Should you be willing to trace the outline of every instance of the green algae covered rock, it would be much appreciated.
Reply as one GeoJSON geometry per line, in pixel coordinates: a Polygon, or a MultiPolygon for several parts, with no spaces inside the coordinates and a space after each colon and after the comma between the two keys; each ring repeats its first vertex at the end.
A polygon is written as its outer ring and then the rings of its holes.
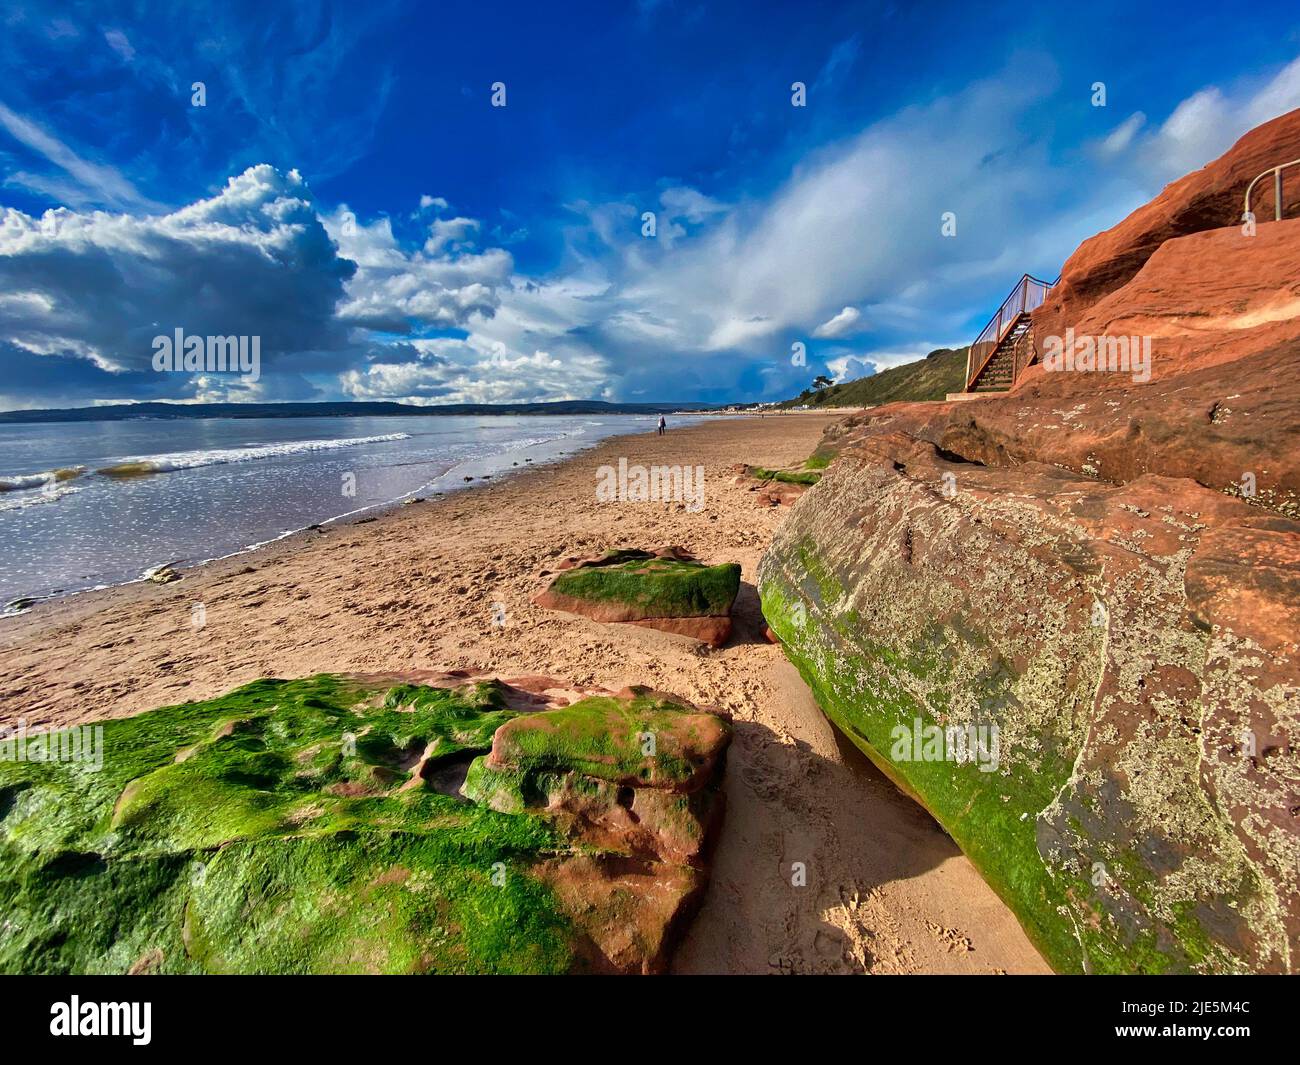
{"type": "MultiPolygon", "coordinates": [[[[414,684],[399,677],[319,676],[296,681],[262,680],[210,701],[173,706],[102,724],[101,761],[0,761],[0,972],[435,972],[650,971],[665,964],[669,927],[703,887],[704,871],[678,862],[643,861],[643,885],[673,888],[623,899],[643,933],[612,956],[600,947],[600,911],[589,904],[609,864],[640,856],[636,843],[607,830],[597,839],[582,838],[583,824],[528,807],[507,813],[465,800],[455,785],[472,758],[490,749],[497,730],[512,721],[566,714],[548,727],[568,739],[547,765],[554,779],[577,789],[604,756],[584,705],[602,722],[619,699],[604,692],[576,698],[545,678],[513,683],[456,674],[424,674],[414,684]],[[585,912],[574,914],[574,883],[588,895],[585,912]]],[[[697,718],[719,720],[664,696],[629,714],[665,731],[697,718]]],[[[708,749],[687,746],[687,756],[717,767],[729,733],[723,722],[708,749]]]]}
{"type": "Polygon", "coordinates": [[[1105,484],[1034,462],[1002,469],[963,461],[899,428],[907,419],[886,417],[839,441],[839,458],[783,524],[758,568],[763,614],[830,719],[897,783],[929,809],[1013,911],[1048,961],[1061,972],[1293,972],[1300,957],[1300,840],[1294,808],[1300,769],[1292,743],[1300,685],[1300,526],[1186,481],[1146,476],[1126,485],[1105,484]]]}
{"type": "Polygon", "coordinates": [[[726,641],[731,631],[730,611],[739,589],[741,567],[735,563],[707,566],[679,548],[668,547],[654,552],[632,549],[615,550],[594,558],[570,560],[536,601],[539,605],[612,623],[630,623],[689,636],[717,646],[726,641]]]}
{"type": "Polygon", "coordinates": [[[816,484],[820,479],[821,473],[813,469],[787,470],[778,469],[774,470],[761,467],[749,467],[749,475],[760,480],[772,480],[784,483],[802,485],[806,487],[816,484]]]}

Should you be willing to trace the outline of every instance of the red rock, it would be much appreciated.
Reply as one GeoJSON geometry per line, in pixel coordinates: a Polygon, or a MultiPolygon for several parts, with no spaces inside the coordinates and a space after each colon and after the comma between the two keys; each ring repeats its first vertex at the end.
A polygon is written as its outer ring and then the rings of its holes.
{"type": "MultiPolygon", "coordinates": [[[[1102,297],[1127,283],[1167,240],[1210,229],[1241,225],[1244,194],[1248,183],[1272,166],[1300,158],[1300,109],[1252,129],[1219,159],[1167,186],[1156,199],[1138,209],[1114,227],[1085,241],[1062,267],[1061,281],[1035,316],[1036,337],[1059,334],[1102,297]]],[[[1273,195],[1270,180],[1257,184],[1251,207],[1259,220],[1272,219],[1273,195]]],[[[1293,176],[1284,186],[1285,216],[1300,207],[1300,182],[1293,176]]]]}
{"type": "Polygon", "coordinates": [[[560,706],[510,719],[494,732],[490,754],[466,778],[464,795],[506,813],[539,813],[577,844],[574,853],[544,865],[539,872],[590,941],[584,954],[585,968],[596,972],[662,972],[672,945],[701,898],[707,879],[708,856],[723,812],[722,768],[732,732],[728,717],[706,708],[697,708],[673,696],[637,686],[560,706]]]}

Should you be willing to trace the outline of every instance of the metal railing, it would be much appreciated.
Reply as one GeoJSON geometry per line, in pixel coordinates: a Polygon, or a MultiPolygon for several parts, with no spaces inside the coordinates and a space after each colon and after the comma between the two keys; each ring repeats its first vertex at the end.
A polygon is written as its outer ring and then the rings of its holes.
{"type": "Polygon", "coordinates": [[[1017,283],[999,309],[969,348],[966,371],[965,390],[970,391],[972,385],[989,362],[1000,343],[1022,315],[1029,313],[1041,306],[1056,282],[1048,283],[1025,273],[1017,283]]]}
{"type": "Polygon", "coordinates": [[[1252,222],[1254,218],[1250,207],[1251,195],[1256,185],[1262,180],[1272,174],[1274,178],[1275,220],[1280,221],[1283,217],[1284,202],[1283,197],[1282,174],[1283,170],[1300,164],[1300,159],[1273,167],[1259,175],[1249,184],[1245,193],[1243,222],[1252,222]]]}

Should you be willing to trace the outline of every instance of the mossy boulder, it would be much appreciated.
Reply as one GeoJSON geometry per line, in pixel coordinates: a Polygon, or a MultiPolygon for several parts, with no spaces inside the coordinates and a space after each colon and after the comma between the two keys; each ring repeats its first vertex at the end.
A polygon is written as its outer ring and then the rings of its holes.
{"type": "Polygon", "coordinates": [[[1300,525],[1185,480],[1146,476],[1118,486],[1034,462],[1000,468],[964,461],[903,429],[905,418],[866,420],[835,439],[839,455],[819,485],[782,524],[759,568],[759,588],[765,618],[831,720],[901,786],[929,809],[1016,914],[1047,960],[1061,972],[1294,972],[1300,954],[1300,837],[1295,812],[1300,766],[1294,747],[1300,686],[1300,525]]]}
{"type": "Polygon", "coordinates": [[[534,599],[538,605],[611,623],[629,623],[692,637],[716,646],[726,641],[731,631],[730,612],[739,588],[741,568],[736,562],[707,566],[680,548],[670,547],[654,551],[620,548],[592,558],[567,560],[546,590],[534,599]]]}
{"type": "MultiPolygon", "coordinates": [[[[216,699],[165,708],[102,724],[101,761],[0,761],[0,971],[12,973],[312,973],[533,973],[579,971],[657,971],[705,884],[704,852],[646,845],[646,834],[620,834],[614,821],[579,818],[527,800],[512,807],[469,801],[458,789],[467,770],[506,724],[552,736],[544,774],[548,787],[583,794],[612,785],[611,807],[636,806],[643,789],[698,805],[697,829],[706,830],[730,729],[722,719],[660,694],[567,691],[550,679],[426,674],[261,680],[216,699]],[[634,761],[605,730],[614,718],[664,740],[648,788],[620,785],[586,772],[634,761]],[[677,760],[704,768],[692,778],[664,776],[677,760]]],[[[515,773],[522,795],[535,795],[539,777],[504,764],[494,770],[502,780],[515,773]]]]}

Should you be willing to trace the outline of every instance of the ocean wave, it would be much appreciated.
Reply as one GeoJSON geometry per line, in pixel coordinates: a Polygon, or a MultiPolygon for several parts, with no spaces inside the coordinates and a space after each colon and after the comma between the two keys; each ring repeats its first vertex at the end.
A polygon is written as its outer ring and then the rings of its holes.
{"type": "Polygon", "coordinates": [[[553,442],[565,438],[569,433],[561,432],[556,434],[545,436],[526,437],[511,441],[499,450],[488,450],[475,454],[474,458],[491,458],[501,454],[509,454],[535,446],[553,442]]]}
{"type": "Polygon", "coordinates": [[[37,473],[0,477],[0,492],[23,491],[74,480],[86,471],[84,465],[74,467],[66,467],[37,473]]]}
{"type": "Polygon", "coordinates": [[[409,433],[394,433],[366,437],[297,441],[269,445],[182,452],[151,456],[128,458],[119,463],[97,470],[99,474],[115,478],[122,478],[249,461],[312,452],[333,450],[367,444],[409,439],[409,433]]]}

